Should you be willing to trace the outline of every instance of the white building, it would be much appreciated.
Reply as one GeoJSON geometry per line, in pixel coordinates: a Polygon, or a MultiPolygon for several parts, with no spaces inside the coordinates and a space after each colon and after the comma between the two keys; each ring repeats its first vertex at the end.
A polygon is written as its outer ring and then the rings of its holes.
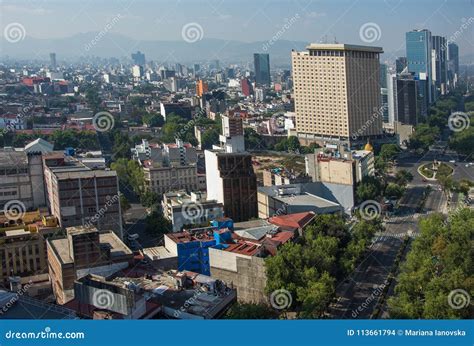
{"type": "Polygon", "coordinates": [[[190,195],[183,191],[176,192],[168,192],[163,195],[162,208],[164,217],[173,223],[173,232],[178,232],[182,230],[183,226],[190,224],[197,225],[201,225],[208,224],[210,221],[224,216],[223,205],[215,200],[206,200],[206,194],[201,192],[192,192],[190,195]]]}

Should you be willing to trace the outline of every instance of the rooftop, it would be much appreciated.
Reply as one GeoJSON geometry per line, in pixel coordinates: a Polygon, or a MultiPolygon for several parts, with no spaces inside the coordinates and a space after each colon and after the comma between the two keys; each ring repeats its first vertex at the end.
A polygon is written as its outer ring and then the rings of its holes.
{"type": "Polygon", "coordinates": [[[25,166],[28,164],[28,160],[27,155],[25,152],[21,151],[8,150],[2,149],[4,150],[0,150],[0,167],[4,168],[7,167],[12,167],[25,166]]]}
{"type": "MultiPolygon", "coordinates": [[[[132,255],[132,251],[122,242],[114,232],[111,231],[106,233],[99,233],[99,240],[101,245],[106,245],[110,250],[110,254],[112,259],[126,255],[132,255]]],[[[74,261],[71,255],[68,238],[62,238],[60,239],[52,239],[48,240],[48,241],[63,264],[73,263],[74,261]]],[[[70,233],[70,229],[76,229],[74,228],[67,228],[68,234],[71,234],[78,233],[81,231],[78,229],[74,230],[70,233]]]]}
{"type": "Polygon", "coordinates": [[[333,44],[323,43],[312,43],[305,47],[309,50],[336,50],[355,51],[359,51],[372,52],[383,53],[383,47],[367,46],[347,44],[341,44],[337,43],[333,44]]]}
{"type": "Polygon", "coordinates": [[[77,319],[76,315],[74,311],[60,306],[51,304],[29,297],[24,294],[19,294],[19,292],[15,292],[0,290],[0,306],[4,306],[7,304],[12,304],[12,306],[2,313],[0,313],[0,319],[46,319],[50,320],[57,319],[77,319]]]}

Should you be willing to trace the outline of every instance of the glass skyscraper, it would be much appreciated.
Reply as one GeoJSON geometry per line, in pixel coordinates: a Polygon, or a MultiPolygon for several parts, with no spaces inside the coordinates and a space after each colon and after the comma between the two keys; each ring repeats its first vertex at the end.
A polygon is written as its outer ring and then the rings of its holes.
{"type": "Polygon", "coordinates": [[[255,53],[254,56],[255,79],[257,85],[264,85],[269,86],[270,84],[270,71],[269,54],[263,54],[255,53]]]}
{"type": "Polygon", "coordinates": [[[429,30],[424,29],[422,30],[414,30],[406,33],[406,47],[408,71],[414,74],[416,79],[419,80],[419,88],[420,110],[422,115],[427,115],[429,104],[433,103],[432,86],[432,80],[431,76],[432,72],[432,36],[429,30]]]}

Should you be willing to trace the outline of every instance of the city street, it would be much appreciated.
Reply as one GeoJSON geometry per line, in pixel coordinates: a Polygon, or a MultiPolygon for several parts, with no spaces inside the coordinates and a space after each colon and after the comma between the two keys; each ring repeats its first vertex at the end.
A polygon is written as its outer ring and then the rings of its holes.
{"type": "MultiPolygon", "coordinates": [[[[391,271],[400,248],[406,235],[414,237],[418,231],[417,224],[419,219],[433,212],[447,212],[447,199],[437,182],[423,182],[422,177],[417,173],[417,168],[420,164],[430,162],[435,158],[445,162],[452,160],[452,156],[444,155],[429,151],[425,156],[404,155],[399,158],[397,168],[407,170],[413,174],[414,178],[409,185],[405,194],[399,202],[397,215],[387,219],[385,223],[386,231],[376,235],[373,243],[370,247],[370,252],[350,277],[342,282],[337,288],[337,302],[330,307],[328,315],[332,318],[370,318],[382,293],[386,281],[391,271]],[[432,187],[425,201],[423,212],[416,213],[423,200],[423,196],[428,184],[432,187]]],[[[463,177],[467,170],[458,170],[459,166],[455,166],[455,172],[463,177]]],[[[389,290],[391,294],[393,287],[389,290]]]]}

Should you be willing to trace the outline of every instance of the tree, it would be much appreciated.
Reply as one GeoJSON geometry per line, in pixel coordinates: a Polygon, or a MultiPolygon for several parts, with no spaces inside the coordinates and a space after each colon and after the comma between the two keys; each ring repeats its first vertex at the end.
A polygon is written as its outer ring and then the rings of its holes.
{"type": "Polygon", "coordinates": [[[143,124],[145,124],[149,127],[159,127],[163,126],[164,122],[164,119],[162,115],[157,113],[147,113],[142,116],[142,120],[143,124]]]}
{"type": "Polygon", "coordinates": [[[226,313],[224,317],[226,319],[273,319],[277,318],[277,314],[267,306],[263,304],[238,303],[235,303],[226,313]]]}
{"type": "Polygon", "coordinates": [[[470,318],[472,312],[470,304],[466,303],[474,292],[473,269],[474,250],[472,246],[472,240],[474,236],[474,210],[464,209],[451,213],[446,221],[441,214],[433,214],[426,218],[421,220],[419,224],[420,235],[413,241],[406,262],[402,265],[395,289],[395,295],[389,300],[390,318],[435,319],[470,318]]]}
{"type": "Polygon", "coordinates": [[[376,178],[371,176],[365,176],[362,180],[358,185],[356,189],[356,195],[359,201],[373,200],[378,198],[382,193],[382,185],[380,181],[376,178]]]}
{"type": "Polygon", "coordinates": [[[413,179],[413,175],[411,172],[401,169],[403,170],[401,170],[397,172],[395,178],[398,185],[405,186],[409,181],[410,183],[413,179]]]}
{"type": "Polygon", "coordinates": [[[427,150],[435,141],[439,136],[441,130],[437,127],[431,126],[427,124],[420,124],[415,127],[415,131],[410,138],[409,143],[409,147],[413,149],[422,149],[427,150]]]}
{"type": "Polygon", "coordinates": [[[397,145],[393,144],[383,144],[382,146],[379,154],[382,159],[386,160],[390,160],[394,159],[399,152],[400,151],[397,145]]]}
{"type": "Polygon", "coordinates": [[[209,149],[213,147],[211,146],[218,144],[219,142],[219,133],[216,129],[212,128],[207,130],[202,134],[201,143],[202,150],[203,149],[209,149]]]}
{"type": "Polygon", "coordinates": [[[277,290],[284,289],[291,293],[293,304],[290,308],[298,312],[299,316],[303,318],[318,318],[326,309],[334,295],[336,280],[346,275],[354,266],[369,243],[370,239],[379,227],[379,223],[363,223],[351,234],[343,218],[338,215],[318,215],[312,223],[305,228],[303,236],[296,242],[290,242],[283,245],[275,256],[266,258],[265,262],[267,277],[267,283],[266,290],[269,294],[277,290]]]}
{"type": "Polygon", "coordinates": [[[155,209],[146,217],[145,222],[146,226],[144,231],[154,236],[165,234],[171,232],[172,228],[171,222],[165,218],[162,214],[161,210],[155,209]]]}
{"type": "Polygon", "coordinates": [[[385,191],[385,196],[391,198],[391,197],[400,198],[404,194],[405,190],[403,186],[395,183],[390,183],[386,186],[385,191]]]}
{"type": "Polygon", "coordinates": [[[144,175],[143,171],[140,166],[137,162],[133,160],[129,160],[125,158],[121,158],[111,164],[111,168],[117,172],[117,175],[122,186],[122,190],[131,190],[140,196],[144,191],[144,175]]]}

